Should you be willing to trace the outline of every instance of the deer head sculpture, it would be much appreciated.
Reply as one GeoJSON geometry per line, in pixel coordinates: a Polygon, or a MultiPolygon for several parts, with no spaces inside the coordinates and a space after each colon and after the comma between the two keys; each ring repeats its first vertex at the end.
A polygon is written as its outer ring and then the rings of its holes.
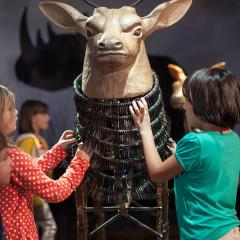
{"type": "Polygon", "coordinates": [[[109,9],[105,7],[96,7],[92,16],[88,17],[73,7],[67,4],[58,2],[40,2],[40,10],[51,20],[59,26],[69,31],[77,32],[86,37],[87,41],[82,77],[82,90],[87,97],[101,99],[125,98],[138,96],[151,90],[153,83],[152,72],[145,49],[144,40],[155,31],[161,29],[171,26],[183,17],[191,5],[192,0],[173,0],[161,4],[154,9],[151,13],[144,17],[140,17],[133,6],[125,6],[118,9],[109,9]]]}

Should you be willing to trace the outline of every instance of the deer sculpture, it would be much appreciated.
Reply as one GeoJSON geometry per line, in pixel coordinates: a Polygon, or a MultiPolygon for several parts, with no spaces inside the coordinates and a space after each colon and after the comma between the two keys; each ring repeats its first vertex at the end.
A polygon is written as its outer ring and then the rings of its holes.
{"type": "MultiPolygon", "coordinates": [[[[149,230],[148,227],[128,214],[129,210],[137,209],[130,206],[135,200],[146,199],[155,189],[161,197],[157,199],[158,211],[157,230],[151,230],[153,234],[163,239],[168,239],[167,214],[167,182],[156,187],[150,180],[146,171],[141,142],[130,115],[128,108],[132,101],[139,97],[144,96],[149,105],[150,113],[155,140],[159,152],[164,160],[170,152],[169,148],[170,144],[167,121],[161,94],[156,74],[151,69],[145,47],[144,40],[155,31],[169,27],[181,19],[185,14],[191,5],[192,0],[173,0],[158,5],[151,13],[144,17],[138,15],[134,6],[142,1],[137,1],[130,6],[126,6],[116,9],[112,9],[97,6],[88,1],[84,1],[95,8],[92,16],[88,17],[75,8],[67,4],[58,2],[40,2],[40,9],[48,18],[60,27],[68,31],[78,32],[87,39],[84,63],[82,73],[74,82],[74,89],[77,114],[76,135],[88,140],[95,148],[88,172],[82,185],[77,191],[77,211],[79,218],[79,227],[82,237],[86,239],[105,227],[119,217],[123,216],[149,230]],[[81,217],[87,208],[84,200],[78,200],[87,193],[98,202],[118,205],[113,208],[118,212],[113,218],[100,226],[90,234],[86,234],[87,223],[86,219],[81,217]]],[[[107,208],[98,208],[99,212],[107,208]]]]}

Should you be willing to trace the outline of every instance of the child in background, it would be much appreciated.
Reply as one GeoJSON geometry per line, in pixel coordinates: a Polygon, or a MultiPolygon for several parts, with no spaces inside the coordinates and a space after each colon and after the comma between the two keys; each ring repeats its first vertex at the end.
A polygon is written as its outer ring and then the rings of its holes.
{"type": "Polygon", "coordinates": [[[156,149],[151,128],[150,119],[147,103],[144,98],[136,102],[134,101],[130,107],[130,111],[136,126],[141,136],[147,168],[150,176],[153,181],[158,182],[175,177],[175,198],[178,221],[181,239],[188,240],[215,240],[219,239],[224,240],[240,240],[239,227],[240,222],[236,215],[235,207],[238,182],[240,171],[240,139],[236,133],[232,131],[235,124],[239,122],[240,118],[240,83],[232,73],[225,69],[209,68],[198,70],[187,78],[183,86],[183,92],[186,99],[184,106],[188,123],[191,129],[199,129],[200,131],[187,133],[178,143],[174,154],[163,162],[162,161],[156,149]]]}
{"type": "MultiPolygon", "coordinates": [[[[57,144],[53,147],[41,157],[34,159],[16,147],[8,147],[8,154],[12,161],[12,171],[10,184],[0,187],[0,211],[6,240],[35,240],[39,239],[32,211],[32,193],[48,201],[55,202],[59,202],[67,198],[75,189],[80,183],[89,165],[89,160],[92,153],[91,148],[83,144],[79,146],[73,159],[63,175],[57,180],[53,180],[46,175],[46,173],[60,163],[67,155],[65,151],[69,145],[75,142],[72,131],[65,131],[60,138],[57,144]]],[[[12,92],[0,84],[0,130],[3,134],[6,137],[16,129],[16,119],[15,98],[12,92]]]]}
{"type": "MultiPolygon", "coordinates": [[[[26,100],[22,105],[19,116],[19,123],[18,125],[19,135],[16,142],[17,146],[21,148],[24,152],[35,158],[39,157],[44,154],[48,150],[48,146],[46,140],[40,135],[40,131],[49,129],[48,128],[50,118],[48,111],[48,106],[44,103],[40,101],[36,100],[26,100]]],[[[43,199],[33,194],[33,203],[34,217],[36,225],[41,228],[41,240],[54,240],[56,235],[57,227],[52,213],[48,203],[43,199]]],[[[51,176],[52,172],[48,172],[48,176],[51,176]]]]}

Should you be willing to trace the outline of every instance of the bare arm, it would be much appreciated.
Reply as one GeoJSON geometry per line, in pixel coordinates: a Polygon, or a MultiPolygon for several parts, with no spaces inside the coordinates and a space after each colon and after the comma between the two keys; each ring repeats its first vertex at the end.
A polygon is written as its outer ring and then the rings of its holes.
{"type": "Polygon", "coordinates": [[[151,127],[150,120],[147,103],[143,97],[141,100],[136,102],[134,100],[131,107],[130,105],[130,111],[132,115],[135,124],[140,134],[142,140],[145,159],[149,174],[153,182],[158,182],[170,179],[182,172],[183,170],[181,166],[175,156],[176,155],[171,156],[163,162],[158,153],[155,144],[151,127]]]}

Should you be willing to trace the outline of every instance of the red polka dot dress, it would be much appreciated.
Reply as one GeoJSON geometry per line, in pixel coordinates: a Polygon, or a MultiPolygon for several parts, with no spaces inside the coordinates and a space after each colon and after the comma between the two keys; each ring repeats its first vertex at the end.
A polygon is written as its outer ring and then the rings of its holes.
{"type": "Polygon", "coordinates": [[[67,198],[80,183],[83,178],[84,174],[88,167],[88,161],[79,156],[74,158],[64,174],[57,180],[53,180],[46,175],[47,172],[57,166],[57,164],[67,155],[61,147],[56,145],[40,158],[34,159],[17,148],[9,148],[9,155],[12,159],[13,170],[10,184],[2,187],[0,187],[0,212],[4,228],[6,239],[15,240],[35,240],[39,239],[34,221],[32,209],[32,195],[33,193],[50,202],[59,202],[67,198]]]}

